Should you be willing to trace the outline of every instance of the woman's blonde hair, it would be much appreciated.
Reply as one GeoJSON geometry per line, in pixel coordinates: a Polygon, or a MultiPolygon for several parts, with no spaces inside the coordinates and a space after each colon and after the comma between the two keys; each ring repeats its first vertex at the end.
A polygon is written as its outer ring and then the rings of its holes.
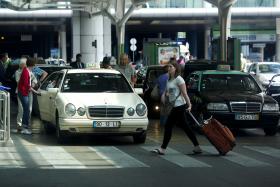
{"type": "Polygon", "coordinates": [[[127,65],[129,63],[129,59],[127,54],[126,53],[122,53],[120,56],[120,63],[118,64],[123,65],[127,65]]]}

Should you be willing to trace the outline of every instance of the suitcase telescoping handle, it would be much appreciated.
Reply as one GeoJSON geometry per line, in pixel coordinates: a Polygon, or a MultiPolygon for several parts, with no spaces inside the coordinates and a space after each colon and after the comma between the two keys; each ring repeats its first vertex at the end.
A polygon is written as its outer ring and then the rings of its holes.
{"type": "Polygon", "coordinates": [[[193,119],[197,125],[201,127],[203,125],[198,122],[198,121],[191,112],[192,111],[188,111],[189,114],[193,119]]]}
{"type": "Polygon", "coordinates": [[[195,122],[199,127],[203,127],[205,123],[206,125],[208,121],[211,120],[212,116],[208,119],[207,120],[203,120],[203,124],[199,123],[198,121],[191,112],[192,111],[188,111],[189,115],[192,117],[195,122]]]}

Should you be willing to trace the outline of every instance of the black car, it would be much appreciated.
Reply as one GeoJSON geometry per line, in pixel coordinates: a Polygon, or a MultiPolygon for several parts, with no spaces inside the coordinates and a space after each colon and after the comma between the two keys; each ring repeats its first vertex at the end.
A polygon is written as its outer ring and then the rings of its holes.
{"type": "Polygon", "coordinates": [[[209,118],[211,115],[223,124],[231,128],[262,128],[266,135],[274,135],[277,133],[279,117],[279,106],[276,100],[264,93],[259,85],[251,75],[238,71],[229,71],[208,70],[204,71],[197,71],[192,73],[187,77],[186,82],[193,107],[193,112],[200,120],[209,118]]]}
{"type": "Polygon", "coordinates": [[[151,97],[151,93],[156,83],[157,79],[160,75],[164,74],[164,66],[160,65],[151,65],[147,67],[146,74],[143,85],[143,98],[148,108],[148,116],[151,117],[159,117],[160,111],[160,98],[156,99],[154,99],[151,97]]]}
{"type": "Polygon", "coordinates": [[[218,65],[217,61],[204,59],[198,59],[194,60],[190,60],[186,63],[185,64],[183,73],[183,77],[185,78],[191,74],[189,73],[195,72],[193,71],[204,70],[216,70],[218,65]]]}

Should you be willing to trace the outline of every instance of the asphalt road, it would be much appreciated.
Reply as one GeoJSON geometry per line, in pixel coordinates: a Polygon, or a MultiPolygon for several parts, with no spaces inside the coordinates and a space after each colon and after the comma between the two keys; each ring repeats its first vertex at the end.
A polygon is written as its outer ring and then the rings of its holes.
{"type": "MultiPolygon", "coordinates": [[[[226,156],[219,156],[217,152],[210,144],[204,136],[198,134],[198,138],[203,150],[203,154],[199,155],[193,155],[190,141],[179,128],[175,128],[173,132],[173,136],[168,149],[166,155],[162,156],[152,154],[150,150],[160,145],[163,135],[163,130],[159,125],[157,120],[151,120],[148,132],[148,137],[145,144],[133,144],[132,137],[74,137],[66,144],[58,144],[54,134],[48,135],[43,133],[30,135],[12,134],[12,138],[14,143],[14,147],[0,147],[0,185],[4,187],[11,186],[46,186],[50,187],[59,186],[98,186],[126,186],[131,187],[154,186],[166,187],[195,186],[230,186],[235,187],[240,186],[252,186],[256,187],[271,186],[275,187],[280,185],[280,137],[279,133],[273,137],[265,136],[262,130],[256,129],[235,132],[237,143],[235,149],[226,156]]],[[[41,122],[37,119],[33,118],[33,122],[39,124],[37,129],[39,132],[41,122]]]]}

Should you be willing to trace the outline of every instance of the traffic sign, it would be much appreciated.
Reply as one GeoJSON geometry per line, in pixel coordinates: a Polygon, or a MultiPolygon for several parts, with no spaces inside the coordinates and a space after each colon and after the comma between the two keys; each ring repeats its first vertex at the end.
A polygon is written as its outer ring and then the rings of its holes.
{"type": "Polygon", "coordinates": [[[137,47],[137,46],[133,44],[133,45],[130,46],[130,50],[132,51],[136,51],[137,47]]]}
{"type": "Polygon", "coordinates": [[[131,38],[130,40],[130,44],[135,45],[137,42],[138,41],[134,38],[131,38]]]}

